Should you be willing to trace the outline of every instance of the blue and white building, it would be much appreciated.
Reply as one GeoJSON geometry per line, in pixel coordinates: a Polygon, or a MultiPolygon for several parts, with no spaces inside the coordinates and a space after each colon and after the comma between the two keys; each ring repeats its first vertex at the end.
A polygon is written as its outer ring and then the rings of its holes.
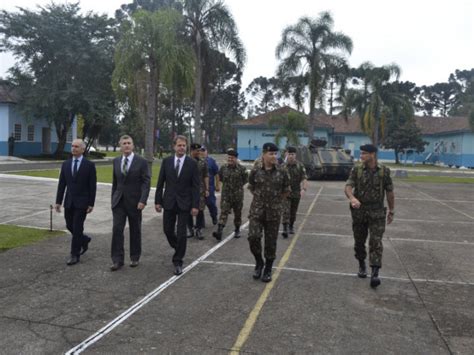
{"type": "MultiPolygon", "coordinates": [[[[410,162],[441,163],[445,165],[474,168],[474,134],[469,125],[467,117],[416,117],[416,121],[422,132],[423,140],[428,142],[423,153],[417,154],[411,154],[406,158],[410,162]]],[[[351,154],[358,159],[360,154],[359,146],[370,142],[370,138],[361,130],[359,118],[353,118],[345,119],[340,116],[317,115],[314,136],[319,139],[326,140],[329,146],[339,146],[351,150],[351,154]]],[[[279,127],[269,127],[268,122],[271,116],[288,114],[291,110],[297,112],[288,106],[267,113],[237,122],[234,126],[237,130],[237,149],[239,153],[239,158],[243,160],[255,160],[261,153],[261,147],[266,142],[273,141],[279,127]]],[[[394,151],[381,149],[378,155],[380,160],[395,161],[394,151]]],[[[308,144],[308,137],[306,132],[299,132],[301,144],[308,144]]],[[[279,143],[282,149],[287,145],[284,139],[279,143]]],[[[399,157],[404,160],[404,156],[399,157]]]]}
{"type": "MultiPolygon", "coordinates": [[[[7,156],[9,151],[8,146],[8,139],[13,134],[15,138],[14,152],[14,156],[36,156],[53,153],[57,149],[58,140],[55,128],[50,126],[46,120],[40,120],[28,121],[17,111],[17,99],[15,93],[6,85],[0,85],[0,156],[7,156]]],[[[70,152],[71,145],[73,138],[77,137],[77,126],[75,120],[68,134],[65,151],[70,152]]]]}

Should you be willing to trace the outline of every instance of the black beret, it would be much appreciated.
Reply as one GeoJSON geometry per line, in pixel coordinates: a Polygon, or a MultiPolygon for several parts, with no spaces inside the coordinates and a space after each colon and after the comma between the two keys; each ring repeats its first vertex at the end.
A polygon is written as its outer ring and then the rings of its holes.
{"type": "Polygon", "coordinates": [[[226,153],[231,156],[238,157],[238,152],[233,149],[234,148],[231,148],[227,149],[226,153]]]}
{"type": "Polygon", "coordinates": [[[192,150],[196,150],[201,148],[201,144],[197,143],[193,143],[190,145],[190,149],[192,150]]]}
{"type": "Polygon", "coordinates": [[[267,152],[275,152],[279,151],[278,146],[275,144],[270,142],[263,144],[262,150],[264,153],[267,152]]]}
{"type": "Polygon", "coordinates": [[[295,153],[297,152],[296,147],[290,146],[287,148],[287,152],[290,153],[295,153]]]}
{"type": "Polygon", "coordinates": [[[370,153],[376,153],[378,150],[376,146],[372,144],[366,144],[361,146],[360,145],[360,150],[363,151],[370,153]]]}

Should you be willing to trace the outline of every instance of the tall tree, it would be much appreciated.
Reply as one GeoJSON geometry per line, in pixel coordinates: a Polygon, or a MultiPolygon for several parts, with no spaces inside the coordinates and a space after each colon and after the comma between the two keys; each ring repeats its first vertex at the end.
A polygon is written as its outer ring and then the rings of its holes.
{"type": "Polygon", "coordinates": [[[402,152],[408,153],[409,150],[419,153],[424,151],[424,146],[429,143],[423,140],[421,130],[416,124],[414,117],[408,119],[401,125],[399,121],[391,120],[388,124],[387,135],[384,141],[384,148],[393,149],[395,154],[395,160],[396,164],[399,164],[399,154],[402,152]]]}
{"type": "Polygon", "coordinates": [[[0,32],[3,36],[0,49],[11,51],[17,60],[17,64],[10,71],[10,78],[17,86],[19,94],[19,109],[27,119],[46,119],[56,130],[58,143],[55,155],[59,157],[63,153],[68,133],[75,118],[81,115],[89,126],[94,122],[96,128],[114,117],[114,103],[111,85],[111,75],[113,67],[114,21],[104,16],[100,16],[90,13],[81,16],[78,4],[57,5],[53,3],[44,7],[38,7],[33,11],[21,8],[16,12],[1,11],[0,16],[0,32]]]}
{"type": "Polygon", "coordinates": [[[461,91],[460,86],[456,81],[449,82],[437,83],[431,86],[422,86],[420,96],[421,106],[425,114],[430,115],[437,113],[444,117],[448,117],[448,112],[452,110],[458,102],[461,91]]]}
{"type": "Polygon", "coordinates": [[[297,76],[301,76],[305,78],[309,93],[309,111],[310,119],[309,132],[310,138],[314,138],[314,129],[316,109],[316,104],[322,97],[325,85],[325,70],[330,64],[343,59],[346,54],[350,54],[353,46],[352,41],[349,37],[342,33],[333,31],[334,23],[333,19],[329,12],[322,12],[317,19],[306,17],[301,17],[296,25],[289,26],[283,30],[281,41],[276,49],[276,56],[281,62],[279,66],[278,73],[279,77],[297,76]]]}
{"type": "Polygon", "coordinates": [[[456,70],[454,74],[451,74],[449,78],[449,82],[455,82],[459,85],[460,91],[458,95],[458,99],[449,112],[449,115],[452,116],[467,115],[470,120],[472,129],[474,130],[474,68],[469,70],[456,70]]]}
{"type": "Polygon", "coordinates": [[[246,94],[250,96],[249,102],[248,113],[249,117],[269,112],[274,110],[280,107],[279,102],[282,96],[279,81],[275,77],[269,78],[261,76],[252,80],[245,90],[246,94]]]}
{"type": "Polygon", "coordinates": [[[190,50],[180,37],[180,27],[183,22],[180,14],[174,10],[161,10],[152,13],[144,10],[140,10],[132,15],[132,21],[122,27],[125,31],[116,49],[116,66],[113,76],[113,88],[118,92],[122,91],[124,87],[129,89],[129,97],[146,98],[146,102],[139,102],[139,107],[143,107],[142,112],[145,112],[145,157],[151,163],[153,159],[155,132],[155,121],[158,116],[158,105],[157,101],[161,85],[170,86],[175,76],[180,75],[188,85],[192,86],[192,71],[193,63],[190,50]]]}
{"type": "Polygon", "coordinates": [[[245,60],[245,51],[242,43],[238,35],[236,24],[231,13],[221,0],[184,0],[184,11],[187,30],[191,41],[196,60],[195,74],[194,113],[194,137],[197,142],[202,142],[202,137],[201,118],[203,82],[203,74],[205,63],[206,52],[211,49],[229,52],[234,58],[239,69],[243,67],[245,60]]]}
{"type": "Polygon", "coordinates": [[[392,78],[398,79],[401,69],[395,64],[379,67],[375,67],[370,62],[365,62],[354,71],[355,78],[354,82],[357,86],[348,90],[345,101],[346,111],[356,110],[361,120],[361,126],[363,130],[371,139],[374,145],[378,145],[383,139],[386,129],[387,120],[390,118],[397,119],[401,116],[408,118],[413,116],[413,106],[410,100],[406,95],[391,84],[392,78]]]}
{"type": "Polygon", "coordinates": [[[274,116],[270,118],[269,123],[270,127],[279,128],[275,136],[275,143],[278,147],[280,145],[281,139],[286,138],[287,140],[287,145],[298,145],[300,142],[298,134],[300,132],[306,132],[307,128],[307,121],[305,115],[298,113],[299,112],[290,111],[289,113],[281,115],[274,116]]]}

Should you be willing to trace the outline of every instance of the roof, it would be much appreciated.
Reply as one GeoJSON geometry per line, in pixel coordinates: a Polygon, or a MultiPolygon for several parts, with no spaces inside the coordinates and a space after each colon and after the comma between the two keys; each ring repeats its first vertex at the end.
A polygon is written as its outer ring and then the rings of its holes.
{"type": "MultiPolygon", "coordinates": [[[[455,132],[472,132],[467,117],[444,117],[422,116],[415,116],[416,123],[421,130],[423,135],[430,135],[455,132]]],[[[360,124],[360,119],[356,116],[346,118],[341,115],[336,116],[322,115],[316,115],[316,128],[320,128],[333,130],[333,134],[364,134],[361,129],[360,124]]],[[[277,115],[287,114],[290,112],[300,113],[308,117],[307,115],[287,106],[247,119],[239,121],[233,126],[240,128],[267,128],[270,117],[277,115]]]]}
{"type": "Polygon", "coordinates": [[[17,103],[18,100],[16,92],[11,85],[8,84],[4,82],[0,84],[0,103],[17,103]]]}
{"type": "MultiPolygon", "coordinates": [[[[307,118],[309,116],[288,106],[284,106],[275,110],[256,116],[247,119],[241,120],[235,123],[234,126],[239,128],[243,128],[247,127],[252,128],[264,128],[268,127],[268,123],[271,117],[281,115],[285,115],[291,112],[303,115],[307,118]]],[[[315,128],[332,129],[331,126],[317,120],[316,122],[315,128]]]]}
{"type": "Polygon", "coordinates": [[[423,134],[427,135],[431,135],[443,133],[458,132],[470,132],[471,128],[467,117],[443,117],[421,116],[417,116],[416,119],[417,124],[420,128],[423,134]]]}

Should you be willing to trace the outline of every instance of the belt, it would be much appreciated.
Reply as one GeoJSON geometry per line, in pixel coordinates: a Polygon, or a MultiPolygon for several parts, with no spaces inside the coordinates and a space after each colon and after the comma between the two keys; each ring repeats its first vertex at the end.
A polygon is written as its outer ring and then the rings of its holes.
{"type": "Polygon", "coordinates": [[[371,210],[379,209],[383,209],[384,208],[384,204],[383,202],[367,203],[361,202],[361,208],[371,210]]]}

